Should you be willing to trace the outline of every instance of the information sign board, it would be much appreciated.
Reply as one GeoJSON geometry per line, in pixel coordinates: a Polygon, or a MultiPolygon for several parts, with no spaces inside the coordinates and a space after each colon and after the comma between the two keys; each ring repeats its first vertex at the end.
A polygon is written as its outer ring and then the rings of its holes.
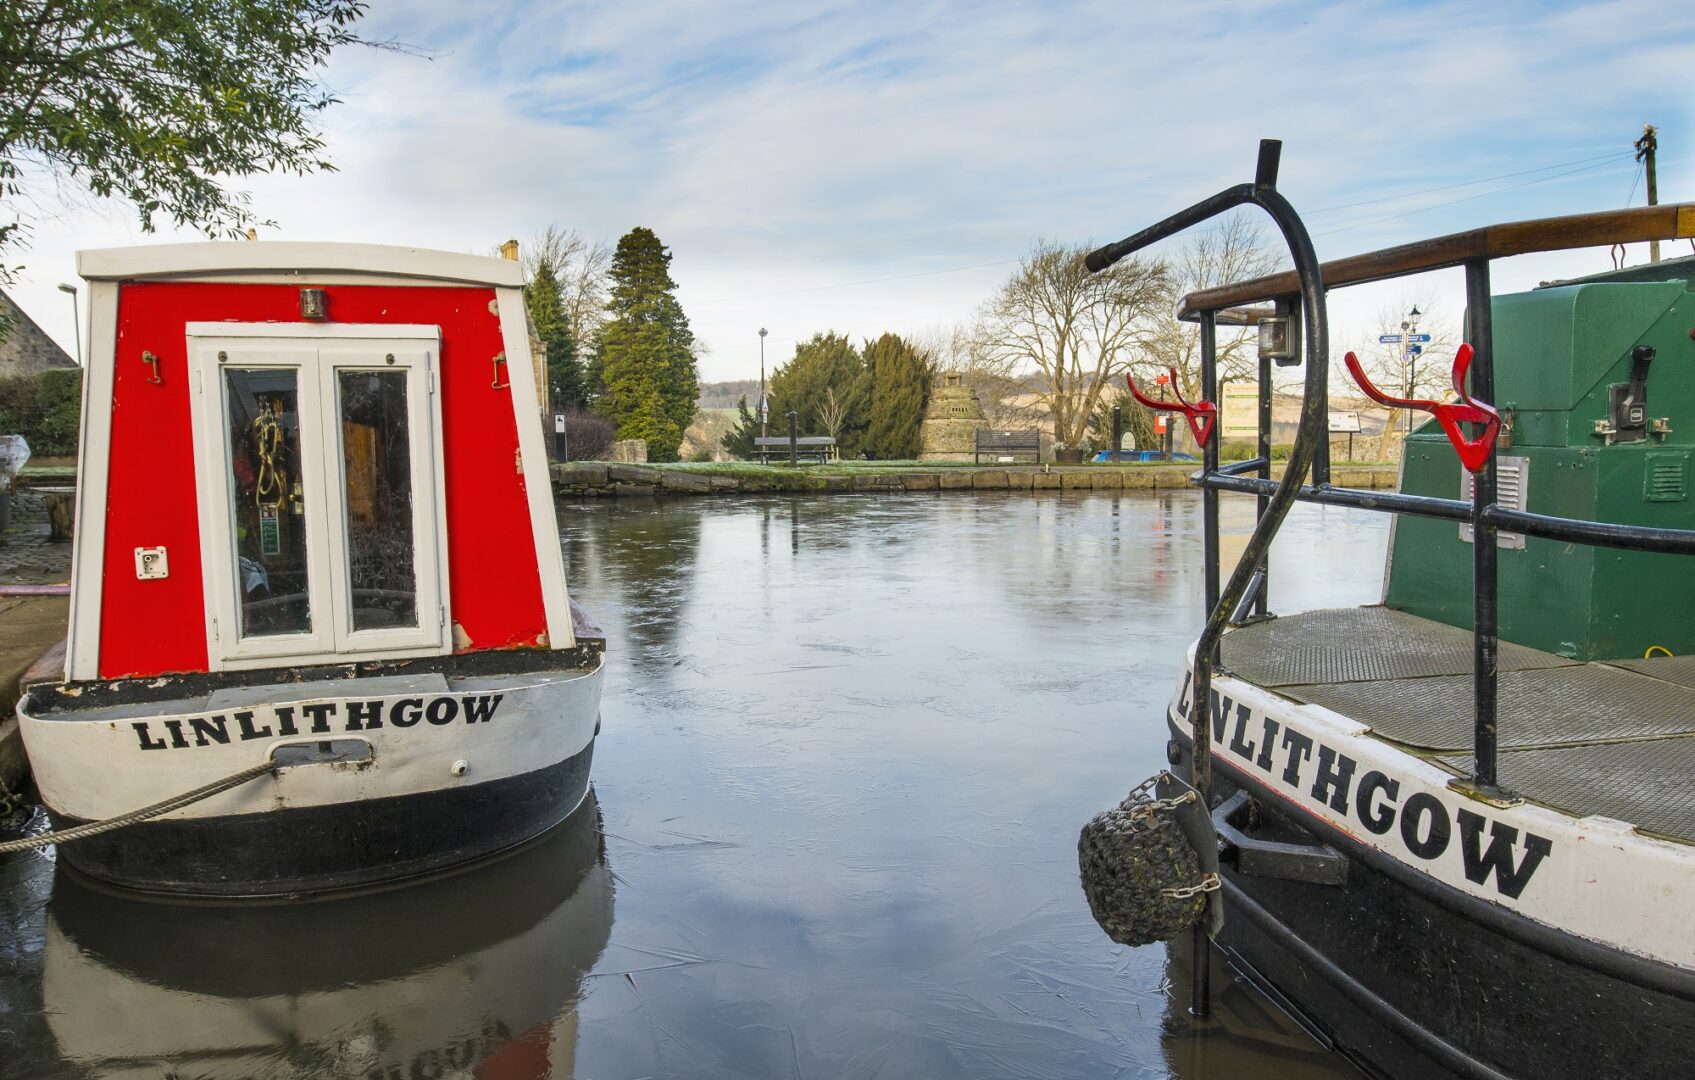
{"type": "Polygon", "coordinates": [[[1256,384],[1234,382],[1225,384],[1222,396],[1221,438],[1255,438],[1258,433],[1258,393],[1256,384]]]}

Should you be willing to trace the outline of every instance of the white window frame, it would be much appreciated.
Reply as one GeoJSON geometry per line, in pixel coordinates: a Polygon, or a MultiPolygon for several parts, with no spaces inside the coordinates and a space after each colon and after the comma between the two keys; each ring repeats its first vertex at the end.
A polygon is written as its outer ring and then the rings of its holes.
{"type": "Polygon", "coordinates": [[[212,671],[274,666],[280,661],[302,664],[440,654],[451,651],[443,457],[439,384],[440,328],[410,324],[188,323],[188,356],[194,379],[191,393],[207,628],[208,667],[212,671]],[[239,572],[233,545],[233,493],[229,481],[229,419],[223,368],[296,368],[303,476],[309,478],[305,503],[312,627],[308,633],[244,638],[240,635],[239,572]],[[418,627],[352,630],[345,476],[338,372],[406,370],[413,501],[414,580],[417,588],[418,627]]]}

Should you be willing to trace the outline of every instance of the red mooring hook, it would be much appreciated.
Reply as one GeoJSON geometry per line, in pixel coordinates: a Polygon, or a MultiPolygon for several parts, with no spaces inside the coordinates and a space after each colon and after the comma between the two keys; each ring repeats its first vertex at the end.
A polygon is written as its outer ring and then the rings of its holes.
{"type": "Polygon", "coordinates": [[[1349,351],[1344,358],[1349,372],[1366,396],[1382,405],[1426,412],[1435,416],[1455,449],[1462,463],[1470,472],[1477,473],[1485,467],[1494,450],[1500,426],[1500,415],[1492,405],[1472,400],[1465,388],[1465,378],[1475,352],[1469,344],[1461,344],[1452,366],[1452,380],[1459,402],[1438,402],[1433,400],[1396,398],[1385,394],[1376,388],[1366,375],[1355,353],[1349,351]],[[1482,423],[1485,429],[1475,438],[1467,437],[1460,423],[1482,423]]]}
{"type": "Polygon", "coordinates": [[[1180,412],[1185,416],[1198,446],[1207,446],[1217,421],[1217,406],[1212,402],[1203,400],[1192,405],[1183,399],[1179,390],[1175,368],[1168,368],[1171,388],[1176,400],[1153,399],[1143,395],[1137,388],[1132,376],[1126,373],[1126,382],[1131,395],[1144,406],[1155,411],[1180,412]]]}

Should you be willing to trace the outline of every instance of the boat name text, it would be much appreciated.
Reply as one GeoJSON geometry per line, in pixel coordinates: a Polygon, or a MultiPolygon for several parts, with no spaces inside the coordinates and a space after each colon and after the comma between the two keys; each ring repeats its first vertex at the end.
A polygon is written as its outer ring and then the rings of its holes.
{"type": "Polygon", "coordinates": [[[407,729],[423,724],[440,727],[458,723],[479,724],[492,720],[503,694],[459,696],[407,697],[391,701],[380,699],[314,702],[269,708],[269,721],[260,721],[257,710],[236,710],[221,715],[132,722],[141,750],[187,749],[261,739],[367,731],[388,727],[407,729]]]}
{"type": "MultiPolygon", "coordinates": [[[[1498,895],[1517,900],[1553,848],[1550,839],[1518,829],[1463,807],[1451,808],[1433,794],[1418,790],[1401,799],[1401,780],[1377,770],[1367,770],[1356,778],[1360,763],[1319,740],[1213,690],[1212,737],[1215,748],[1224,749],[1244,763],[1280,780],[1283,786],[1326,807],[1344,819],[1352,818],[1371,835],[1385,836],[1396,830],[1410,854],[1428,863],[1442,857],[1453,844],[1456,825],[1464,874],[1475,885],[1493,884],[1498,895]],[[1484,847],[1485,828],[1490,839],[1484,847]]],[[[1189,716],[1192,673],[1186,675],[1176,708],[1182,718],[1189,716]]]]}

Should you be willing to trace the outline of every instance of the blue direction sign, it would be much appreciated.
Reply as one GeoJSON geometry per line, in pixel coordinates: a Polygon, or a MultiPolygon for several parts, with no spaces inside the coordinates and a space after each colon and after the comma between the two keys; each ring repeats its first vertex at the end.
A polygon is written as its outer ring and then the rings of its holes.
{"type": "Polygon", "coordinates": [[[1407,336],[1406,340],[1412,342],[1427,343],[1431,341],[1431,335],[1427,334],[1412,334],[1407,336]]]}
{"type": "Polygon", "coordinates": [[[1402,335],[1396,334],[1388,334],[1379,336],[1379,342],[1384,344],[1395,343],[1399,343],[1403,340],[1402,335]]]}

